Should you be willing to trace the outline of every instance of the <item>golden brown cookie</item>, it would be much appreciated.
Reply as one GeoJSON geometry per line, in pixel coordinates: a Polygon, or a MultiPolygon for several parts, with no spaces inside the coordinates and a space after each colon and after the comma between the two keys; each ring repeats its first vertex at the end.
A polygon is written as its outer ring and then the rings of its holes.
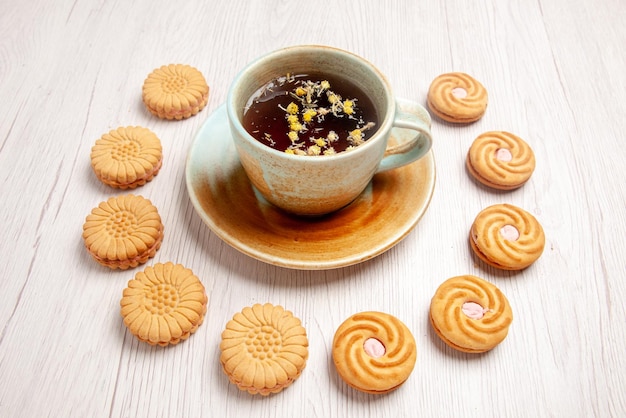
{"type": "Polygon", "coordinates": [[[487,91],[481,83],[469,75],[461,72],[453,72],[440,75],[433,80],[429,88],[427,99],[428,106],[433,113],[440,118],[448,122],[455,123],[468,123],[476,121],[482,117],[485,113],[488,101],[487,91]]]}
{"type": "Polygon", "coordinates": [[[181,120],[195,115],[204,108],[208,101],[209,88],[205,79],[201,72],[195,68],[188,65],[176,64],[171,64],[159,68],[150,73],[144,82],[142,90],[143,101],[149,111],[160,118],[181,120]]]}
{"type": "Polygon", "coordinates": [[[191,270],[181,265],[168,262],[164,264],[158,263],[152,267],[148,267],[142,272],[138,272],[133,280],[129,281],[120,303],[123,322],[132,334],[140,340],[152,345],[166,346],[170,344],[177,344],[181,341],[188,339],[191,334],[195,332],[202,323],[206,312],[208,299],[204,287],[198,278],[191,270]]]}
{"type": "Polygon", "coordinates": [[[486,208],[479,213],[472,224],[469,241],[472,249],[481,260],[494,267],[506,270],[520,270],[526,268],[538,259],[542,253],[545,245],[545,237],[543,229],[535,217],[524,210],[509,204],[498,204],[486,208]]]}
{"type": "Polygon", "coordinates": [[[149,129],[137,126],[121,127],[106,134],[97,140],[91,151],[91,163],[94,173],[103,183],[115,188],[126,189],[133,189],[144,184],[152,179],[160,170],[162,163],[162,149],[160,139],[149,129]]]}
{"type": "Polygon", "coordinates": [[[486,186],[501,190],[511,190],[522,186],[531,176],[535,168],[535,159],[533,151],[527,143],[517,136],[511,133],[502,131],[491,131],[479,135],[472,144],[467,154],[466,165],[469,172],[475,179],[486,186]]]}
{"type": "Polygon", "coordinates": [[[110,198],[91,211],[83,226],[83,237],[85,245],[90,254],[98,263],[113,269],[126,269],[134,267],[145,262],[156,254],[161,245],[164,227],[157,209],[149,200],[139,196],[130,194],[110,198]]]}
{"type": "Polygon", "coordinates": [[[308,341],[305,328],[301,325],[301,321],[281,306],[267,303],[263,305],[257,304],[245,308],[228,322],[222,334],[220,361],[229,380],[239,388],[253,394],[267,395],[280,392],[298,378],[305,367],[308,356],[308,341]]]}
{"type": "Polygon", "coordinates": [[[506,297],[496,286],[478,277],[470,275],[464,275],[451,278],[442,283],[436,291],[431,301],[430,310],[430,321],[436,334],[448,345],[457,350],[470,353],[478,353],[490,350],[502,342],[506,337],[513,318],[512,310],[506,297]]]}
{"type": "Polygon", "coordinates": [[[405,324],[393,316],[382,312],[362,312],[351,316],[340,325],[335,334],[332,349],[332,356],[337,372],[348,385],[358,390],[373,394],[383,394],[396,389],[405,382],[413,370],[417,356],[416,344],[412,334],[405,324]]]}

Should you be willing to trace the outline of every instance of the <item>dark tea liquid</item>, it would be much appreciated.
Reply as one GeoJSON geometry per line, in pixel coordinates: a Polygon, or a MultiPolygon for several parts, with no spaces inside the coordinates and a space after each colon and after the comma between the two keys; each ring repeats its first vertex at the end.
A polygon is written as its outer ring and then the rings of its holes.
{"type": "Polygon", "coordinates": [[[363,143],[375,133],[379,122],[375,107],[370,99],[356,86],[347,80],[337,77],[319,74],[288,75],[271,81],[256,92],[246,105],[243,118],[243,125],[252,136],[262,143],[278,150],[301,155],[328,155],[348,150],[363,143]]]}

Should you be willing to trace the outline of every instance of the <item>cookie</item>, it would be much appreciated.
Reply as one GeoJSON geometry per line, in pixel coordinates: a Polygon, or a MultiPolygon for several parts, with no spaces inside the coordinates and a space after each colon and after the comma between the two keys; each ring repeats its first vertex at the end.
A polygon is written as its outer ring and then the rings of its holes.
{"type": "Polygon", "coordinates": [[[121,127],[106,134],[97,140],[91,151],[90,157],[93,170],[99,180],[112,187],[122,189],[133,189],[144,184],[152,179],[160,170],[162,163],[162,149],[160,139],[149,129],[137,126],[121,127]]]}
{"type": "Polygon", "coordinates": [[[475,254],[483,261],[493,267],[505,270],[520,270],[529,266],[539,258],[543,251],[545,244],[545,237],[543,229],[535,217],[524,210],[509,204],[497,204],[486,208],[477,215],[471,227],[470,236],[470,245],[475,254]]]}
{"type": "Polygon", "coordinates": [[[162,243],[164,227],[157,209],[149,200],[139,196],[129,194],[117,197],[112,197],[98,205],[86,218],[83,228],[83,237],[86,248],[94,259],[99,263],[112,269],[124,269],[132,268],[144,263],[156,254],[162,243]]]}
{"type": "Polygon", "coordinates": [[[205,79],[201,72],[195,68],[188,65],[176,64],[172,64],[158,68],[151,72],[143,83],[142,96],[144,104],[151,113],[162,119],[179,120],[191,117],[204,108],[208,101],[209,88],[205,79]]]}
{"type": "Polygon", "coordinates": [[[362,312],[351,316],[342,323],[336,331],[333,342],[332,355],[336,369],[341,378],[351,387],[364,392],[374,394],[382,394],[395,390],[406,381],[413,369],[417,358],[417,350],[415,341],[412,334],[405,324],[393,316],[382,312],[362,312]]]}
{"type": "Polygon", "coordinates": [[[239,389],[254,394],[267,395],[279,392],[290,385],[298,378],[305,367],[308,356],[308,341],[306,331],[298,318],[281,306],[266,303],[244,308],[240,313],[236,313],[228,323],[222,333],[220,362],[226,375],[239,389]]]}
{"type": "Polygon", "coordinates": [[[455,123],[470,123],[476,121],[482,117],[486,111],[488,99],[487,91],[481,83],[469,75],[461,72],[454,72],[440,75],[433,80],[429,88],[427,96],[427,103],[431,111],[440,118],[448,122],[455,123]]]}
{"type": "Polygon", "coordinates": [[[127,286],[124,290],[120,304],[123,321],[128,330],[141,341],[154,345],[166,346],[170,344],[177,344],[181,341],[188,339],[190,335],[194,333],[202,323],[206,312],[208,299],[203,285],[197,276],[189,269],[180,264],[167,263],[158,263],[136,274],[134,279],[129,281],[127,286]]]}
{"type": "Polygon", "coordinates": [[[506,337],[513,318],[512,310],[506,297],[496,286],[478,277],[470,275],[464,275],[451,278],[442,283],[436,291],[431,301],[430,310],[430,322],[436,334],[449,346],[457,350],[470,353],[481,353],[492,349],[502,342],[506,337]]]}
{"type": "Polygon", "coordinates": [[[466,164],[469,173],[479,182],[489,187],[501,190],[512,190],[521,186],[530,178],[535,168],[535,156],[529,145],[523,140],[512,133],[501,131],[484,132],[475,139],[470,147],[467,155],[466,164]]]}

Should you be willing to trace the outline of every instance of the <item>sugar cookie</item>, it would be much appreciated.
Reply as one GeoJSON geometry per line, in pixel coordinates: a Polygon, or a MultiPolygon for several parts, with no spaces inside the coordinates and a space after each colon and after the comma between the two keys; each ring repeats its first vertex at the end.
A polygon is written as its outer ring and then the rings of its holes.
{"type": "Polygon", "coordinates": [[[506,337],[513,318],[512,310],[506,297],[496,286],[478,277],[470,275],[464,275],[451,278],[442,283],[436,291],[431,301],[430,310],[430,321],[436,334],[448,345],[457,350],[470,353],[478,353],[490,350],[502,342],[506,337]]]}
{"type": "Polygon", "coordinates": [[[164,264],[158,263],[136,274],[135,279],[128,281],[128,287],[124,290],[120,304],[123,321],[130,332],[140,340],[152,345],[166,346],[170,344],[176,344],[189,338],[198,328],[202,323],[206,312],[208,299],[203,285],[196,275],[189,269],[181,265],[169,262],[164,264]]]}
{"type": "Polygon", "coordinates": [[[469,172],[475,179],[486,186],[501,190],[511,190],[522,186],[531,176],[535,168],[535,156],[529,145],[519,137],[511,133],[502,131],[491,131],[479,135],[472,144],[467,154],[466,165],[469,172]]]}
{"type": "Polygon", "coordinates": [[[293,383],[300,375],[306,364],[308,357],[308,341],[305,328],[301,325],[301,321],[281,306],[266,303],[244,308],[240,313],[236,313],[226,325],[220,345],[221,354],[220,359],[224,372],[237,387],[252,394],[268,395],[272,393],[277,393],[293,383]]]}
{"type": "Polygon", "coordinates": [[[114,188],[127,189],[133,189],[153,179],[160,169],[162,164],[162,149],[160,139],[149,129],[137,126],[121,127],[106,134],[97,140],[91,151],[91,164],[94,172],[100,181],[114,188]]]}
{"type": "Polygon", "coordinates": [[[520,270],[529,266],[539,258],[543,251],[545,244],[545,237],[543,229],[535,217],[524,210],[509,204],[498,204],[486,208],[477,215],[471,227],[469,240],[472,249],[479,258],[489,265],[503,270],[520,270]]]}
{"type": "Polygon", "coordinates": [[[112,269],[126,269],[135,267],[145,262],[156,254],[161,245],[164,227],[157,209],[149,200],[143,197],[130,194],[110,198],[91,211],[83,226],[83,237],[86,248],[94,259],[99,263],[112,269]]]}
{"type": "Polygon", "coordinates": [[[171,64],[166,66],[162,66],[149,74],[143,85],[142,96],[144,103],[150,112],[162,119],[177,120],[188,118],[196,114],[205,107],[208,101],[209,88],[204,77],[200,71],[188,65],[176,64],[171,64]]]}
{"type": "Polygon", "coordinates": [[[363,312],[351,316],[340,325],[335,334],[332,349],[332,355],[335,366],[340,377],[350,386],[361,391],[374,394],[386,393],[396,389],[406,381],[414,367],[417,355],[416,343],[412,334],[405,324],[398,319],[388,314],[380,312],[363,312]]]}
{"type": "Polygon", "coordinates": [[[427,99],[427,103],[431,111],[440,118],[448,122],[455,123],[468,123],[476,121],[482,117],[485,113],[488,101],[487,91],[481,83],[469,75],[461,72],[454,72],[440,75],[433,80],[429,88],[427,99]]]}

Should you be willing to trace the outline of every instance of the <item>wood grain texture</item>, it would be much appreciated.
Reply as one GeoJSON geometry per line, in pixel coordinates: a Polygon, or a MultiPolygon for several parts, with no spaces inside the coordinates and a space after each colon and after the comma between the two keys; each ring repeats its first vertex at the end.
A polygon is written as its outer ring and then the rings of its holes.
{"type": "Polygon", "coordinates": [[[241,416],[372,417],[449,416],[618,417],[626,415],[626,356],[623,346],[626,336],[626,193],[624,133],[626,129],[626,54],[626,9],[622,0],[505,2],[495,1],[318,1],[313,4],[291,1],[114,1],[34,0],[27,2],[0,1],[0,233],[0,377],[0,417],[160,417],[241,416]],[[303,43],[326,44],[350,50],[372,61],[389,79],[397,96],[424,103],[431,79],[444,72],[465,71],[481,81],[490,93],[487,114],[475,124],[457,127],[435,119],[432,126],[438,180],[429,210],[414,230],[392,250],[362,264],[334,270],[298,271],[271,266],[247,257],[221,241],[201,221],[188,198],[184,177],[187,152],[204,119],[225,101],[231,80],[248,61],[277,48],[303,43]],[[150,263],[172,261],[192,269],[208,290],[209,302],[204,324],[188,341],[165,349],[142,344],[126,331],[118,311],[121,292],[136,271],[110,271],[94,262],[82,246],[82,223],[92,208],[108,197],[125,193],[100,184],[91,171],[88,154],[96,139],[109,130],[128,125],[144,125],[162,138],[164,163],[156,179],[136,191],[157,205],[166,228],[163,246],[150,263]],[[259,301],[282,305],[301,319],[309,334],[310,358],[300,380],[278,395],[260,399],[239,391],[221,372],[218,346],[222,329],[234,313],[259,301]],[[413,332],[419,349],[416,367],[404,386],[379,398],[352,390],[336,375],[329,350],[335,330],[350,314],[376,309],[399,317],[413,332]],[[435,290],[447,277],[472,273],[496,284],[508,298],[515,314],[508,338],[493,351],[478,356],[454,352],[439,340],[428,324],[428,305],[435,290]],[[522,272],[500,272],[476,262],[468,246],[469,228],[478,211],[494,203],[510,203],[528,210],[541,222],[546,234],[546,250],[536,263],[522,272]],[[472,181],[463,164],[472,139],[487,130],[506,130],[520,136],[533,147],[538,165],[528,184],[512,192],[494,192],[472,181]],[[181,122],[161,121],[148,114],[141,101],[142,80],[157,66],[178,62],[192,65],[202,71],[211,88],[208,106],[199,115],[181,122]]]}

